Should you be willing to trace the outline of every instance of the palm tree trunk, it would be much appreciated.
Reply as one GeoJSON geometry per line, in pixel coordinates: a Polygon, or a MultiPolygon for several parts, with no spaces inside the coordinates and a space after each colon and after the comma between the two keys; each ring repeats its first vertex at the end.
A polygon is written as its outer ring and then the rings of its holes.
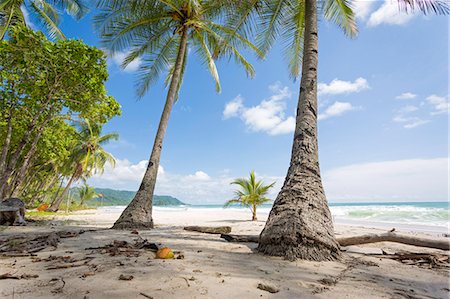
{"type": "Polygon", "coordinates": [[[305,0],[305,24],[304,47],[300,92],[297,112],[295,133],[291,156],[290,166],[283,186],[275,201],[264,229],[261,234],[258,249],[262,253],[270,255],[283,256],[288,260],[302,259],[319,261],[339,259],[340,255],[339,246],[335,239],[332,218],[328,206],[321,180],[318,156],[317,127],[317,83],[318,47],[317,0],[305,0]]]}
{"type": "MultiPolygon", "coordinates": [[[[2,152],[0,158],[0,177],[3,177],[4,173],[4,169],[6,168],[7,160],[8,153],[11,141],[12,129],[13,108],[11,108],[10,111],[8,118],[7,125],[7,130],[4,145],[3,143],[2,152]]],[[[4,190],[6,186],[6,179],[4,180],[0,179],[0,202],[3,198],[3,196],[4,190]]]]}
{"type": "Polygon", "coordinates": [[[257,208],[255,204],[253,204],[252,209],[252,221],[257,221],[256,210],[257,208]]]}
{"type": "Polygon", "coordinates": [[[132,201],[123,212],[113,226],[113,229],[149,229],[153,228],[152,209],[152,202],[157,176],[164,136],[166,131],[171,110],[175,100],[177,91],[177,87],[181,78],[181,71],[183,67],[185,54],[187,46],[188,32],[188,28],[184,27],[181,34],[181,38],[173,73],[166,100],[155,139],[152,151],[148,165],[139,189],[132,201]]]}
{"type": "Polygon", "coordinates": [[[60,196],[55,200],[47,210],[47,211],[54,212],[58,211],[59,209],[60,204],[61,204],[68,192],[72,184],[76,178],[79,171],[78,166],[76,170],[74,173],[71,177],[64,190],[60,196]]]}

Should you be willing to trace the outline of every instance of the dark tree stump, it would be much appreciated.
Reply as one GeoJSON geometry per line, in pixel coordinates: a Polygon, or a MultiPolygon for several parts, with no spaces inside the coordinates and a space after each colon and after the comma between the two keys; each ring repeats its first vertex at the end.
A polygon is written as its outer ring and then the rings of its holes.
{"type": "Polygon", "coordinates": [[[0,225],[26,225],[25,216],[25,205],[23,201],[18,198],[9,198],[0,202],[0,225]]]}

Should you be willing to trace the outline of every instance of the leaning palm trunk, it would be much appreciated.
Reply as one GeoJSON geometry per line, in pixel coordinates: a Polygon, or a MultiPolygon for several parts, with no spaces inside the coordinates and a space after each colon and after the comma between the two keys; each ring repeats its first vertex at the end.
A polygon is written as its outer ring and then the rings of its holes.
{"type": "Polygon", "coordinates": [[[294,260],[298,258],[318,261],[339,259],[340,253],[339,246],[335,239],[332,220],[321,181],[318,157],[317,126],[317,83],[318,49],[317,0],[305,0],[305,21],[304,50],[299,101],[296,119],[296,125],[290,165],[284,184],[275,201],[264,229],[260,236],[258,250],[265,254],[285,257],[290,260],[294,260]]]}
{"type": "Polygon", "coordinates": [[[169,88],[165,105],[162,114],[148,165],[139,189],[132,201],[127,207],[113,226],[114,229],[149,229],[153,228],[152,209],[152,200],[157,177],[158,170],[163,141],[172,107],[176,98],[177,88],[181,77],[181,73],[184,62],[185,53],[187,45],[188,31],[188,27],[183,27],[178,51],[173,74],[169,88]]]}
{"type": "Polygon", "coordinates": [[[75,172],[73,173],[61,195],[54,200],[51,204],[51,205],[47,210],[47,211],[54,212],[58,211],[61,204],[65,197],[68,193],[73,182],[77,180],[81,175],[82,171],[82,169],[81,165],[78,165],[75,172]]]}

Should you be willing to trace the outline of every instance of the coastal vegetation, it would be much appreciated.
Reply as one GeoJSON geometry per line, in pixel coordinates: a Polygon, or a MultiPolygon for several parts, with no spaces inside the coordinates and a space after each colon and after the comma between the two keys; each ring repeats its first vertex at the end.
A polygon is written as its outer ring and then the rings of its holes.
{"type": "Polygon", "coordinates": [[[263,204],[272,201],[266,197],[269,191],[273,186],[276,183],[274,182],[266,186],[262,180],[256,180],[255,173],[253,170],[249,175],[249,179],[241,178],[234,180],[231,184],[237,185],[239,189],[235,190],[235,198],[227,201],[225,204],[225,207],[236,204],[244,206],[250,208],[252,215],[252,221],[257,221],[257,214],[256,216],[257,207],[263,204]]]}
{"type": "Polygon", "coordinates": [[[25,201],[28,207],[34,207],[44,203],[54,203],[51,210],[57,210],[64,194],[63,185],[81,177],[88,177],[102,168],[106,161],[112,161],[111,156],[102,150],[101,145],[117,135],[112,134],[100,135],[102,126],[115,116],[120,115],[120,105],[115,99],[107,94],[104,84],[108,77],[104,52],[75,40],[59,40],[55,42],[50,41],[41,33],[20,25],[9,28],[8,39],[0,42],[0,140],[1,144],[0,163],[0,198],[18,197],[25,201]]]}

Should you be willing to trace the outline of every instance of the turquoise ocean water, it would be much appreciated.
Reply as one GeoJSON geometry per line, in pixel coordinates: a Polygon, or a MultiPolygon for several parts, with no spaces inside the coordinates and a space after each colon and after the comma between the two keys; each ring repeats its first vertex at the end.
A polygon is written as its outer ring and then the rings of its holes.
{"type": "MultiPolygon", "coordinates": [[[[398,228],[411,229],[415,231],[424,231],[442,233],[450,233],[450,202],[383,202],[351,203],[338,203],[330,202],[330,209],[335,223],[340,224],[358,225],[372,227],[390,228],[394,227],[398,228]]],[[[214,213],[214,210],[223,209],[223,205],[217,204],[209,205],[189,205],[165,207],[154,207],[155,210],[175,211],[186,210],[203,210],[207,213],[214,213]]],[[[258,208],[258,214],[265,215],[269,214],[272,204],[265,204],[258,208]]],[[[126,207],[102,207],[110,210],[121,211],[126,207]]],[[[227,209],[248,209],[244,207],[233,206],[227,209]]]]}
{"type": "MultiPolygon", "coordinates": [[[[329,204],[333,218],[336,223],[347,224],[357,224],[384,227],[406,227],[421,230],[443,232],[448,232],[450,228],[450,202],[381,202],[351,203],[336,203],[332,202],[329,204]]],[[[221,209],[223,205],[192,205],[185,207],[188,209],[221,209]]],[[[263,214],[269,213],[272,206],[271,204],[261,205],[258,211],[263,214]]],[[[242,209],[242,207],[233,207],[231,208],[242,209]]]]}

